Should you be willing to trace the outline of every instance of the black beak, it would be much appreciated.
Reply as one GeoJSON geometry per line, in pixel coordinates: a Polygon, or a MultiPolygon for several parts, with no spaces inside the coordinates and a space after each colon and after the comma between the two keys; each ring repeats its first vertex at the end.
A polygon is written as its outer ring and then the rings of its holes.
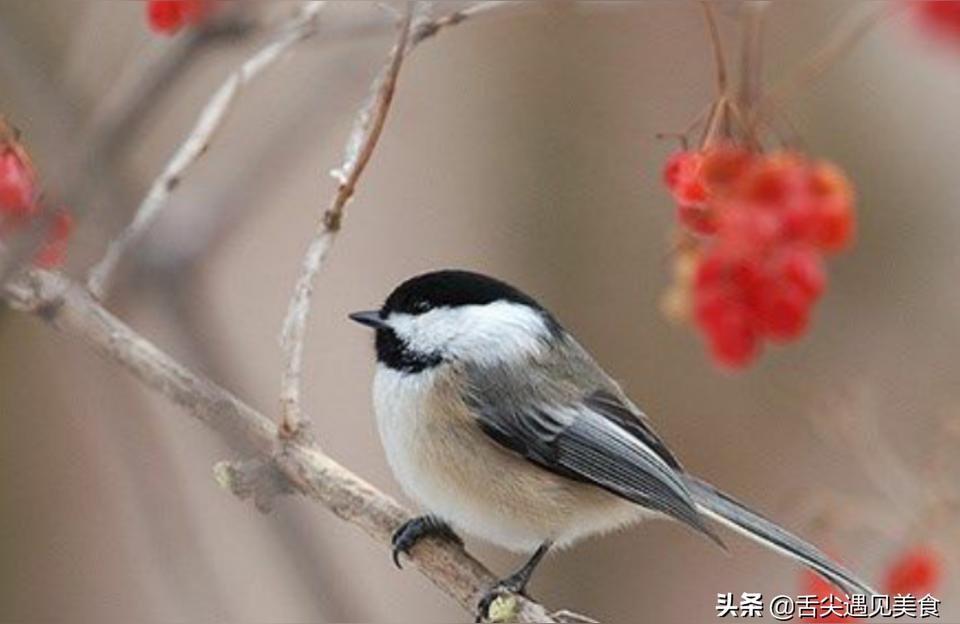
{"type": "Polygon", "coordinates": [[[372,310],[370,311],[365,311],[355,312],[348,315],[350,319],[358,323],[374,328],[381,328],[387,326],[383,319],[382,319],[378,310],[372,310]]]}

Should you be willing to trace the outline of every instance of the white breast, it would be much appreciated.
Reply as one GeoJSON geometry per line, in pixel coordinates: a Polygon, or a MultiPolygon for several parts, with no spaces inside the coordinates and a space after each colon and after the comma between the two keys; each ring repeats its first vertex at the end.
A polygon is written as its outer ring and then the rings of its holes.
{"type": "Polygon", "coordinates": [[[429,475],[424,475],[417,459],[418,451],[426,428],[422,408],[426,394],[432,386],[435,372],[429,369],[412,375],[379,365],[374,382],[374,405],[380,437],[389,464],[397,479],[408,495],[413,497],[419,502],[424,503],[417,490],[429,479],[429,475]]]}
{"type": "Polygon", "coordinates": [[[427,511],[442,518],[457,528],[512,550],[530,551],[546,540],[564,544],[586,535],[611,529],[636,519],[642,514],[640,509],[596,487],[559,477],[496,445],[481,432],[466,408],[453,397],[458,393],[446,364],[411,375],[379,365],[374,384],[374,403],[380,434],[389,465],[406,493],[425,507],[427,511]]]}

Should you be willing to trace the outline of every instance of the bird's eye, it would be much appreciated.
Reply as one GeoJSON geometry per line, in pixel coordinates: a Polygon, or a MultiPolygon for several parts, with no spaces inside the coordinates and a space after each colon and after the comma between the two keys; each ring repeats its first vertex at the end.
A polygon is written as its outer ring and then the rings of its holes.
{"type": "Polygon", "coordinates": [[[419,313],[423,313],[428,311],[432,308],[429,302],[425,300],[419,300],[414,303],[413,307],[415,312],[419,313]]]}

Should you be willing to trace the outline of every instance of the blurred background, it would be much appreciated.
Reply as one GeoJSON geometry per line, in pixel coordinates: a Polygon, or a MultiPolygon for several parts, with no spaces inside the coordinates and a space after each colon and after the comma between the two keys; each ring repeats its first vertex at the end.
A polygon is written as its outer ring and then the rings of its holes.
{"type": "MultiPolygon", "coordinates": [[[[369,334],[346,320],[347,312],[377,305],[397,281],[440,266],[474,268],[512,281],[547,304],[639,402],[689,468],[818,543],[877,584],[898,555],[923,546],[939,557],[943,621],[960,619],[960,468],[956,420],[960,411],[960,252],[960,184],[960,45],[925,30],[908,11],[886,21],[786,107],[808,151],[840,164],[858,188],[858,243],[829,264],[830,286],[803,341],[769,351],[742,374],[723,373],[712,363],[696,331],[670,324],[660,313],[660,297],[670,282],[673,206],[659,176],[674,144],[654,135],[684,128],[713,96],[713,67],[700,9],[694,2],[522,4],[491,11],[425,41],[406,61],[386,130],[349,211],[337,246],[320,276],[308,330],[305,399],[325,451],[372,483],[405,501],[381,454],[370,403],[373,360],[369,334]]],[[[36,319],[3,309],[0,323],[0,621],[94,621],[451,622],[469,618],[414,570],[394,570],[386,549],[314,503],[288,497],[268,516],[216,486],[210,467],[231,454],[214,434],[73,339],[59,335],[36,319]]],[[[188,173],[165,213],[123,268],[107,307],[159,346],[269,415],[277,414],[281,359],[278,334],[308,236],[336,186],[326,172],[339,163],[352,118],[394,40],[390,14],[373,2],[335,2],[322,14],[319,32],[249,87],[208,154],[188,173]]],[[[187,56],[153,91],[102,174],[70,247],[66,273],[80,277],[130,217],[150,182],[188,132],[209,95],[297,7],[295,2],[248,4],[252,29],[184,50],[187,32],[168,38],[149,31],[142,2],[9,0],[0,4],[0,111],[19,128],[42,176],[61,181],[93,131],[108,124],[145,69],[174,53],[187,56]]],[[[731,557],[676,525],[651,523],[550,556],[531,586],[534,597],[608,622],[713,622],[717,592],[803,593],[804,580],[796,565],[731,535],[731,557]]],[[[766,15],[765,76],[775,80],[800,64],[844,16],[865,9],[861,2],[773,2],[766,15]]],[[[468,548],[500,574],[515,568],[520,558],[468,539],[468,548]]],[[[723,39],[736,57],[737,2],[718,3],[723,39]]],[[[438,2],[437,15],[464,4],[438,2]]]]}

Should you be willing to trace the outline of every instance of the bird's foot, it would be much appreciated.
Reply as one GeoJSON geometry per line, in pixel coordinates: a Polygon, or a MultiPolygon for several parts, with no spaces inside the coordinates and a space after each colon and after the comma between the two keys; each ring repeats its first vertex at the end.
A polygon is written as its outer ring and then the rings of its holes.
{"type": "Polygon", "coordinates": [[[551,547],[552,541],[545,541],[536,550],[530,558],[521,568],[511,575],[495,584],[483,597],[478,604],[478,613],[476,622],[491,621],[513,621],[517,604],[514,596],[520,596],[527,597],[525,589],[534,571],[551,547]],[[498,606],[497,613],[492,613],[494,606],[498,606]]]}
{"type": "Polygon", "coordinates": [[[392,558],[397,568],[402,568],[400,561],[401,553],[409,556],[410,551],[422,538],[432,536],[449,540],[459,545],[463,546],[463,541],[452,529],[448,524],[436,517],[427,515],[414,518],[403,524],[392,536],[392,558]]]}
{"type": "Polygon", "coordinates": [[[489,590],[484,594],[478,604],[476,622],[478,623],[488,621],[499,621],[491,611],[491,607],[501,599],[508,599],[512,596],[522,596],[526,597],[526,583],[528,579],[515,574],[498,582],[489,590]]]}

